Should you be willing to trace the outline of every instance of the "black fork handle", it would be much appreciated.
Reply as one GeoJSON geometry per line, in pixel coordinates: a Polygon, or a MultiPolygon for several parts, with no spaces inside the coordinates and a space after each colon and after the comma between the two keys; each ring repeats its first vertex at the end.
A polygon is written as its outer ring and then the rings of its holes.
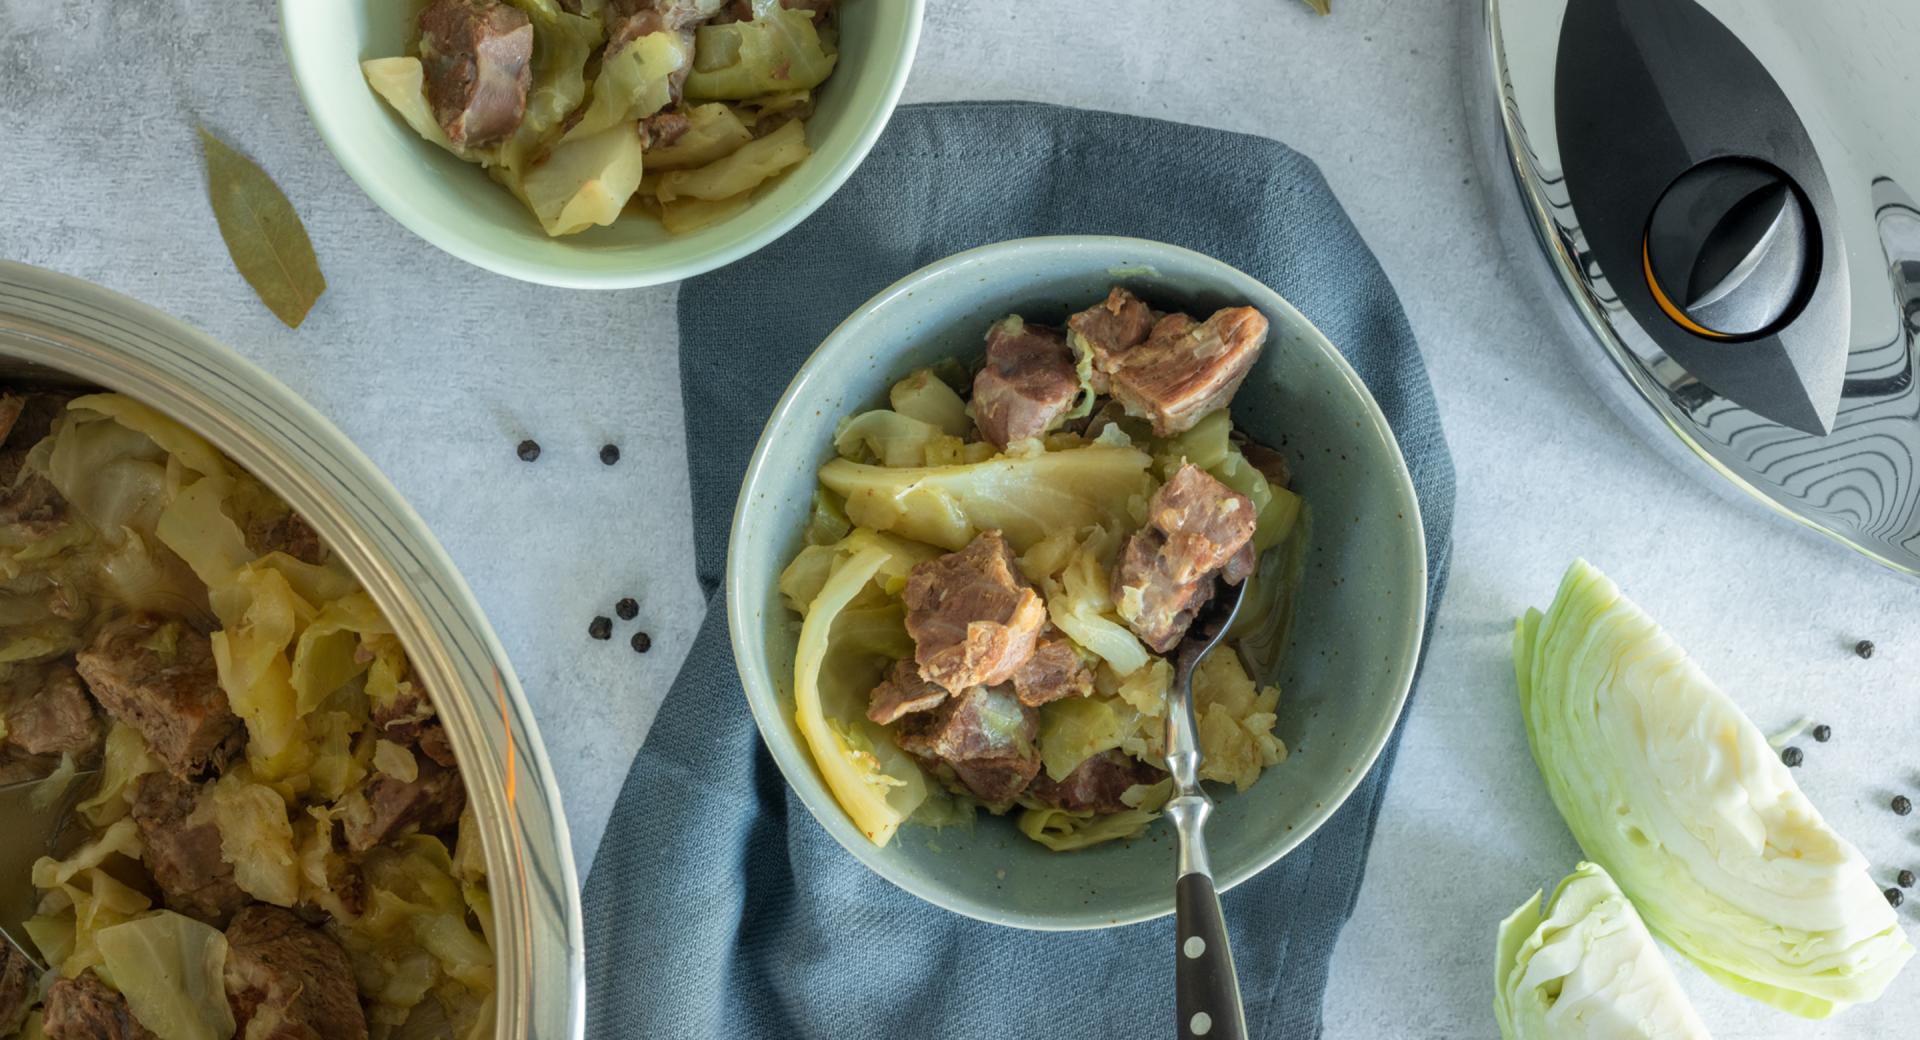
{"type": "Polygon", "coordinates": [[[1211,878],[1204,873],[1190,873],[1178,878],[1176,893],[1176,982],[1178,1018],[1178,1039],[1245,1040],[1247,1029],[1221,906],[1211,878]]]}

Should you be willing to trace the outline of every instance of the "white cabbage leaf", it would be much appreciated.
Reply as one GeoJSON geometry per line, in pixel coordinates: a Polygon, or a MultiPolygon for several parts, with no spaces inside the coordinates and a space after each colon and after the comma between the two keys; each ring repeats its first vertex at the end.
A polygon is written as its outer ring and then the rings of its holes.
{"type": "Polygon", "coordinates": [[[1104,526],[1113,531],[1136,524],[1134,509],[1142,509],[1152,486],[1149,455],[1136,449],[1096,443],[1084,447],[1017,456],[1001,456],[967,465],[898,468],[864,465],[835,458],[820,469],[820,481],[829,489],[844,497],[846,514],[855,524],[957,551],[985,529],[999,529],[1018,553],[1060,530],[1104,526]]]}
{"type": "Polygon", "coordinates": [[[1514,645],[1519,694],[1532,751],[1550,795],[1589,859],[1603,866],[1632,900],[1653,933],[1727,987],[1804,1017],[1818,1018],[1879,996],[1914,952],[1859,852],[1827,825],[1758,729],[1659,626],[1586,561],[1574,562],[1548,612],[1529,611],[1518,625],[1514,645]]]}
{"type": "Polygon", "coordinates": [[[742,100],[766,94],[812,89],[832,73],[837,57],[825,48],[809,12],[797,10],[774,10],[748,21],[705,25],[696,31],[696,63],[685,84],[686,96],[696,99],[742,100]]]}
{"type": "Polygon", "coordinates": [[[162,1040],[226,1040],[234,1035],[236,1024],[225,990],[224,971],[229,946],[223,934],[213,927],[171,911],[161,910],[98,931],[97,941],[106,970],[135,1020],[162,1040]]]}

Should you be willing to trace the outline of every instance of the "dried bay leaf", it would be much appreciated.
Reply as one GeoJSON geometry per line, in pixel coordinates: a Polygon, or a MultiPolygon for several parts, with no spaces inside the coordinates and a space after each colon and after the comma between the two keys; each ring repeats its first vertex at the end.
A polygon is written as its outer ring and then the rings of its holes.
{"type": "Polygon", "coordinates": [[[1324,16],[1330,14],[1330,6],[1331,0],[1303,0],[1304,3],[1319,14],[1324,16]]]}
{"type": "Polygon", "coordinates": [[[255,163],[238,153],[203,127],[199,129],[207,170],[209,199],[223,238],[235,266],[267,307],[289,327],[298,327],[326,287],[311,241],[293,206],[269,176],[255,163]]]}

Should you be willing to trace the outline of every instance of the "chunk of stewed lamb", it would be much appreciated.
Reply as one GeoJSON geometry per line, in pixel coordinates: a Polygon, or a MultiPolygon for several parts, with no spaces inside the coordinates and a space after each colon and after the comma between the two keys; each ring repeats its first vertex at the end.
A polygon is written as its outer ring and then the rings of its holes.
{"type": "Polygon", "coordinates": [[[1113,813],[1130,807],[1121,799],[1125,792],[1136,786],[1153,784],[1163,779],[1166,774],[1153,766],[1117,750],[1110,750],[1087,758],[1058,782],[1043,771],[1036,777],[1026,792],[1042,804],[1074,812],[1113,813]]]}
{"type": "Polygon", "coordinates": [[[436,0],[420,14],[420,44],[427,95],[436,120],[455,145],[478,148],[498,142],[518,128],[524,116],[532,72],[534,33],[528,14],[510,4],[496,0],[436,0]]]}
{"type": "MultiPolygon", "coordinates": [[[[660,32],[689,33],[721,11],[727,0],[609,0],[602,12],[608,35],[607,56],[616,54],[634,40],[660,32]]],[[[675,79],[683,82],[691,67],[690,63],[676,73],[675,79]]],[[[679,92],[677,82],[672,89],[673,98],[677,99],[679,92]]]]}
{"type": "Polygon", "coordinates": [[[351,960],[340,944],[317,927],[307,925],[287,909],[257,903],[237,913],[225,933],[228,944],[224,975],[227,997],[234,1014],[237,1040],[365,1040],[369,1026],[359,1000],[351,960]]]}
{"type": "Polygon", "coordinates": [[[1268,329],[1267,319],[1251,306],[1220,309],[1202,323],[1175,312],[1157,320],[1144,344],[1117,353],[1095,356],[1094,367],[1106,375],[1110,393],[1131,414],[1151,421],[1156,436],[1168,436],[1188,430],[1206,415],[1226,405],[1243,382],[1264,343],[1268,329]]]}
{"type": "Polygon", "coordinates": [[[645,149],[669,147],[679,141],[691,128],[691,119],[682,112],[666,111],[639,120],[639,132],[645,149]]]}
{"type": "Polygon", "coordinates": [[[19,1031],[34,1000],[35,973],[27,958],[6,941],[0,939],[0,1036],[12,1036],[19,1031]]]}
{"type": "Polygon", "coordinates": [[[274,552],[282,552],[304,562],[317,565],[324,562],[328,551],[318,534],[296,511],[288,510],[282,514],[261,516],[249,524],[244,534],[249,547],[257,554],[263,555],[274,552]]]}
{"type": "Polygon", "coordinates": [[[909,574],[903,596],[906,609],[906,628],[916,644],[915,658],[923,678],[952,692],[1007,682],[1032,653],[1047,614],[1041,600],[1018,570],[1013,553],[998,530],[987,530],[962,549],[916,565],[909,574]]]}
{"type": "Polygon", "coordinates": [[[232,866],[222,856],[221,836],[207,787],[160,773],[149,773],[137,779],[131,813],[145,849],[144,860],[170,909],[219,926],[250,899],[235,883],[232,866]]]}
{"type": "Polygon", "coordinates": [[[219,685],[209,637],[177,623],[164,623],[148,615],[131,615],[106,625],[89,649],[77,653],[77,669],[95,699],[108,714],[141,732],[154,756],[174,775],[185,777],[223,764],[241,749],[246,734],[219,685]]]}
{"type": "Polygon", "coordinates": [[[974,380],[972,402],[975,421],[983,436],[1001,450],[1013,442],[1041,435],[1061,421],[1081,391],[1072,353],[1058,331],[1025,323],[1016,315],[994,323],[987,336],[985,364],[974,380]]]}
{"type": "Polygon", "coordinates": [[[72,754],[78,759],[88,758],[99,746],[104,734],[93,701],[86,691],[77,672],[69,665],[61,663],[50,668],[35,690],[25,692],[5,713],[6,742],[30,755],[72,754]]]}
{"type": "Polygon", "coordinates": [[[46,991],[43,1008],[42,1031],[47,1040],[157,1040],[156,1035],[138,1022],[133,1016],[124,997],[104,984],[90,967],[73,978],[58,980],[46,991]]]}
{"type": "Polygon", "coordinates": [[[902,660],[894,663],[884,679],[870,692],[868,718],[881,725],[890,725],[906,715],[932,710],[948,697],[948,691],[942,687],[921,678],[917,665],[912,660],[902,660]]]}
{"type": "Polygon", "coordinates": [[[949,775],[982,802],[1001,806],[1023,791],[1039,769],[1037,711],[1020,702],[1009,686],[977,686],[952,695],[930,711],[905,716],[895,734],[900,747],[933,766],[937,772],[949,775]]]}
{"type": "Polygon", "coordinates": [[[29,524],[48,531],[65,520],[67,505],[52,483],[39,473],[26,470],[26,459],[31,449],[49,434],[55,422],[65,411],[69,396],[56,394],[6,392],[0,394],[0,445],[0,524],[29,524]]]}
{"type": "MultiPolygon", "coordinates": [[[[430,754],[415,754],[414,759],[416,774],[412,779],[388,774],[376,768],[368,774],[356,789],[344,796],[338,806],[347,850],[355,855],[413,833],[437,833],[455,826],[466,803],[465,789],[458,769],[442,763],[430,754]]],[[[420,733],[421,746],[429,743],[427,728],[420,733]]],[[[437,723],[428,729],[439,730],[437,723]]]]}
{"type": "Polygon", "coordinates": [[[1090,382],[1096,393],[1108,394],[1107,372],[1117,366],[1117,357],[1145,342],[1157,318],[1148,306],[1123,287],[1114,286],[1105,300],[1070,317],[1067,324],[1070,333],[1079,339],[1079,349],[1088,351],[1093,360],[1090,382]]]}
{"type": "Polygon", "coordinates": [[[1013,675],[1011,681],[1019,701],[1033,707],[1074,696],[1085,696],[1093,692],[1093,673],[1067,639],[1055,636],[1040,639],[1033,654],[1013,675]]]}
{"type": "Polygon", "coordinates": [[[1122,620],[1152,649],[1165,654],[1181,641],[1199,609],[1211,598],[1216,574],[1236,584],[1250,572],[1254,561],[1251,544],[1256,519],[1251,501],[1196,467],[1186,463],[1148,501],[1148,524],[1129,538],[1112,575],[1112,594],[1122,620]]]}
{"type": "Polygon", "coordinates": [[[1166,567],[1173,580],[1185,583],[1225,567],[1250,541],[1254,533],[1257,516],[1250,499],[1228,487],[1198,467],[1187,462],[1149,499],[1147,523],[1164,535],[1166,567]]]}

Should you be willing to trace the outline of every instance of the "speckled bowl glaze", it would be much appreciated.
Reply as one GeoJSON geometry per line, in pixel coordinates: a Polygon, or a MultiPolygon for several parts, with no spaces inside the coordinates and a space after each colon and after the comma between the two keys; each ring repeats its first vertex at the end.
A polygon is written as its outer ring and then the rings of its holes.
{"type": "Polygon", "coordinates": [[[814,154],[757,197],[745,211],[727,220],[680,236],[669,235],[656,220],[636,215],[575,235],[551,239],[519,201],[480,170],[426,141],[405,125],[367,85],[360,70],[361,60],[405,54],[422,0],[281,0],[282,41],[296,85],[323,140],[349,175],[374,202],[414,233],[452,255],[491,271],[527,281],[569,288],[630,288],[680,280],[723,266],[774,241],[812,213],[841,186],[870,151],[897,104],[917,47],[925,0],[856,0],[841,10],[840,58],[832,77],[820,87],[806,133],[814,154]]]}
{"type": "Polygon", "coordinates": [[[793,722],[791,678],[797,632],[776,588],[778,575],[800,546],[819,466],[832,456],[831,439],[840,417],[882,404],[892,381],[943,358],[977,358],[988,323],[1010,312],[1051,324],[1102,298],[1111,284],[1124,284],[1155,306],[1204,314],[1226,305],[1255,305],[1273,324],[1268,345],[1232,407],[1237,427],[1286,453],[1312,519],[1287,652],[1275,680],[1283,688],[1277,730],[1293,753],[1244,794],[1214,787],[1219,806],[1206,829],[1215,873],[1223,891],[1266,868],[1306,839],[1341,805],[1376,759],[1400,714],[1413,678],[1425,621],[1426,553],[1417,499],[1399,448],[1375,400],[1331,343],[1284,299],[1251,277],[1207,256],[1161,243],[1113,237],[1055,237],[1002,242],[955,255],[907,276],[861,307],[826,339],[798,374],[770,418],[749,466],[733,522],[726,585],[733,646],[746,694],[764,739],[788,781],[822,826],[861,862],[910,893],[959,913],[1003,925],[1040,929],[1096,929],[1167,915],[1173,908],[1174,845],[1165,819],[1137,839],[1056,854],[1022,836],[1008,820],[983,816],[972,829],[904,826],[887,847],[875,847],[853,826],[822,780],[793,722]]]}

